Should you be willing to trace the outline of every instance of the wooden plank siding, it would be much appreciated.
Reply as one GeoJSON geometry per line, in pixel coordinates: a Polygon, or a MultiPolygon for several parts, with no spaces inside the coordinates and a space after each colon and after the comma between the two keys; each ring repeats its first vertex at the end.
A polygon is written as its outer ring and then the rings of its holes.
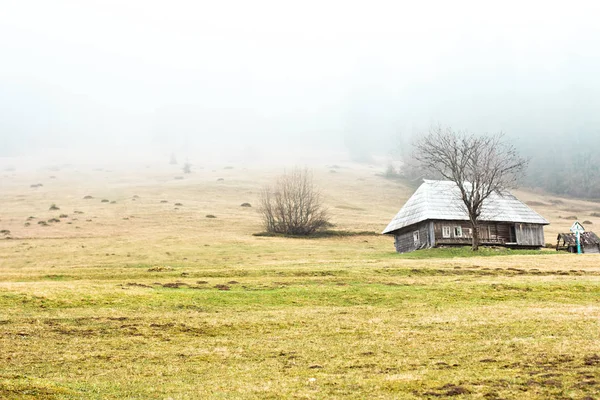
{"type": "Polygon", "coordinates": [[[428,220],[419,224],[416,224],[411,227],[408,227],[395,234],[395,246],[397,252],[402,253],[413,251],[419,249],[433,247],[434,243],[431,239],[430,230],[432,224],[428,220]],[[418,243],[415,242],[414,237],[414,232],[419,232],[419,239],[418,243]]]}
{"type": "Polygon", "coordinates": [[[516,241],[518,245],[527,246],[544,246],[544,239],[543,226],[531,224],[515,223],[516,237],[516,241]]]}
{"type": "MultiPolygon", "coordinates": [[[[397,251],[402,253],[413,251],[417,249],[445,245],[470,245],[472,241],[471,227],[469,221],[437,221],[426,221],[401,229],[395,233],[395,246],[397,251]],[[419,231],[420,240],[418,244],[414,243],[414,231],[419,231]],[[451,232],[449,237],[444,237],[444,227],[451,232]],[[462,235],[457,236],[456,227],[460,227],[462,235]]],[[[532,248],[545,246],[544,240],[543,225],[505,222],[481,222],[479,230],[480,245],[495,245],[532,248]]]]}
{"type": "MultiPolygon", "coordinates": [[[[466,221],[435,221],[434,226],[435,240],[437,244],[449,243],[461,243],[470,244],[472,239],[471,224],[466,221]],[[443,226],[450,227],[450,238],[443,238],[443,226]],[[462,231],[462,237],[456,237],[454,233],[457,226],[460,226],[462,231]]],[[[510,224],[506,223],[493,223],[481,222],[479,230],[481,244],[503,244],[513,242],[516,240],[511,234],[510,224]]]]}

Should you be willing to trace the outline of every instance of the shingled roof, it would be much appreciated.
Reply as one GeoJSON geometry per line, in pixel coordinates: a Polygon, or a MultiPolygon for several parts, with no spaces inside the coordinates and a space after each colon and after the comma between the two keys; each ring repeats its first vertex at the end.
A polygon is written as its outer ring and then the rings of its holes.
{"type": "MultiPolygon", "coordinates": [[[[600,239],[595,233],[590,231],[591,232],[585,232],[581,233],[580,238],[580,244],[584,246],[591,245],[596,245],[600,244],[600,239]]],[[[576,235],[572,233],[560,233],[557,238],[557,240],[563,239],[565,246],[576,246],[577,242],[576,235]]]]}
{"type": "MultiPolygon", "coordinates": [[[[444,181],[424,180],[423,184],[419,187],[384,230],[384,234],[427,220],[451,220],[464,221],[468,220],[468,215],[465,207],[460,197],[460,192],[456,184],[451,181],[444,181]]],[[[483,204],[480,220],[482,221],[527,223],[547,225],[549,222],[511,194],[506,191],[502,193],[493,192],[483,204]]]]}

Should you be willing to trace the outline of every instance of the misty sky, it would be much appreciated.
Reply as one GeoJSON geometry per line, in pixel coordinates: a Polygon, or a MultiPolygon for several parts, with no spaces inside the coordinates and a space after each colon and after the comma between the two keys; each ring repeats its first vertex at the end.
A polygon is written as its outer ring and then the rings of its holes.
{"type": "Polygon", "coordinates": [[[264,153],[265,144],[281,149],[296,148],[367,149],[381,153],[394,142],[393,137],[423,132],[434,122],[474,132],[506,131],[532,146],[532,138],[549,138],[561,135],[598,135],[600,131],[600,4],[596,2],[505,1],[501,2],[462,1],[137,1],[55,1],[0,0],[0,156],[19,154],[38,148],[131,148],[159,148],[166,151],[221,148],[243,149],[264,153]]]}

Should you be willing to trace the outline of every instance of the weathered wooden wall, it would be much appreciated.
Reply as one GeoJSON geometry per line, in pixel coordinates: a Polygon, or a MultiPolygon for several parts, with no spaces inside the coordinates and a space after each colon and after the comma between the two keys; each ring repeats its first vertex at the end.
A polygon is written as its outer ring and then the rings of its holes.
{"type": "MultiPolygon", "coordinates": [[[[403,253],[439,245],[470,245],[472,240],[471,225],[466,221],[425,221],[409,227],[404,228],[395,234],[395,243],[396,251],[403,253]],[[443,226],[450,226],[450,238],[443,238],[443,226]],[[420,237],[420,243],[417,247],[414,243],[413,233],[418,230],[420,237]],[[456,226],[462,227],[462,237],[455,237],[454,232],[456,226]]],[[[481,244],[489,244],[505,245],[517,247],[544,247],[543,225],[512,223],[481,222],[479,230],[481,244]]]]}
{"type": "MultiPolygon", "coordinates": [[[[480,241],[498,242],[501,243],[514,242],[515,238],[511,237],[510,226],[512,224],[502,223],[490,223],[482,222],[479,227],[480,241]]],[[[472,234],[470,233],[471,227],[470,223],[466,221],[435,221],[434,225],[435,241],[444,240],[443,235],[443,226],[449,226],[451,230],[451,237],[448,239],[456,239],[454,236],[454,228],[457,226],[461,226],[463,232],[462,237],[466,242],[471,240],[472,234]]]]}
{"type": "Polygon", "coordinates": [[[432,247],[432,243],[430,237],[430,221],[426,221],[411,227],[407,227],[403,229],[395,235],[395,243],[396,251],[400,253],[405,253],[419,249],[432,247]],[[419,231],[420,242],[419,245],[415,245],[413,235],[415,231],[419,231]]]}
{"type": "Polygon", "coordinates": [[[516,241],[518,245],[523,246],[544,246],[544,239],[543,226],[541,225],[526,224],[522,223],[515,224],[516,236],[516,241]]]}

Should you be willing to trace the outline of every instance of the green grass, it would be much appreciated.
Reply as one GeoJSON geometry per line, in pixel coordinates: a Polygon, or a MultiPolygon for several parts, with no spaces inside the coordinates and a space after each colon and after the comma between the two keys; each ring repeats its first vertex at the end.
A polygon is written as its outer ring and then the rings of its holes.
{"type": "MultiPolygon", "coordinates": [[[[588,267],[576,271],[555,266],[559,255],[492,257],[450,258],[436,257],[429,260],[395,255],[370,265],[356,250],[342,264],[334,253],[327,263],[282,264],[210,267],[187,263],[167,269],[154,269],[149,265],[113,266],[107,276],[103,266],[80,268],[69,266],[29,271],[27,280],[3,274],[0,290],[0,362],[0,397],[9,399],[150,398],[379,398],[581,398],[598,394],[600,339],[596,313],[600,296],[600,270],[588,267]],[[486,260],[494,260],[495,268],[486,267],[486,260]]],[[[332,243],[318,242],[324,252],[332,243]]]]}
{"type": "MultiPolygon", "coordinates": [[[[478,251],[472,251],[470,246],[465,246],[463,247],[449,247],[418,250],[409,253],[399,254],[398,257],[410,259],[448,258],[463,257],[482,257],[491,256],[514,255],[533,255],[548,254],[539,250],[517,250],[501,247],[480,247],[478,251]]],[[[564,253],[556,253],[560,255],[564,253]]]]}
{"type": "MultiPolygon", "coordinates": [[[[395,254],[391,237],[378,234],[409,194],[399,183],[392,185],[369,169],[356,166],[331,174],[325,169],[327,196],[336,230],[315,239],[255,236],[261,225],[256,211],[239,205],[246,201],[256,203],[255,195],[266,179],[241,168],[200,170],[173,185],[173,171],[129,175],[125,172],[106,177],[104,172],[73,173],[44,184],[43,190],[22,194],[23,183],[6,178],[0,198],[2,229],[10,230],[13,240],[0,240],[0,399],[412,399],[435,398],[478,399],[581,399],[597,397],[600,390],[600,256],[483,248],[475,254],[467,248],[432,249],[406,254],[395,254]],[[52,200],[69,216],[81,209],[85,217],[47,226],[23,225],[31,214],[44,221],[54,216],[47,208],[52,200]],[[82,198],[87,195],[118,200],[111,206],[82,198]],[[186,206],[176,211],[159,202],[164,199],[173,204],[180,202],[186,206]],[[209,212],[219,218],[204,218],[209,212]]],[[[40,181],[25,176],[23,182],[40,181]]]]}

